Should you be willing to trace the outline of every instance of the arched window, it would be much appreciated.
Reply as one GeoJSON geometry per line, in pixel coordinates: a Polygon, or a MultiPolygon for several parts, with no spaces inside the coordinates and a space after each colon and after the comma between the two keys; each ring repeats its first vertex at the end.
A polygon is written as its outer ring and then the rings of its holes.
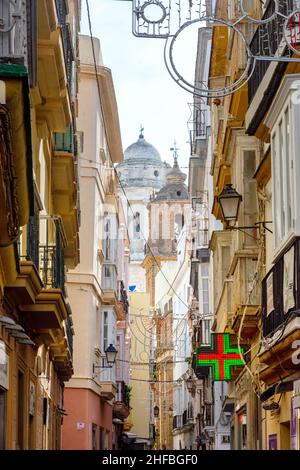
{"type": "Polygon", "coordinates": [[[140,227],[140,213],[138,212],[136,212],[134,216],[134,234],[133,232],[134,239],[139,239],[141,238],[140,227]]]}

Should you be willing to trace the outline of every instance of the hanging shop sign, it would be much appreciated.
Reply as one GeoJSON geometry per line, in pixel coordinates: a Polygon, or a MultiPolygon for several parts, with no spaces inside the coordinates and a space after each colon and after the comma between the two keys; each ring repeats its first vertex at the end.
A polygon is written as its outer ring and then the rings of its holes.
{"type": "Polygon", "coordinates": [[[239,366],[243,366],[244,362],[241,356],[244,350],[240,347],[240,353],[238,348],[230,346],[230,333],[211,333],[211,346],[202,346],[197,349],[197,358],[196,362],[198,367],[210,367],[212,370],[212,377],[214,381],[228,381],[232,380],[232,367],[239,366]]]}

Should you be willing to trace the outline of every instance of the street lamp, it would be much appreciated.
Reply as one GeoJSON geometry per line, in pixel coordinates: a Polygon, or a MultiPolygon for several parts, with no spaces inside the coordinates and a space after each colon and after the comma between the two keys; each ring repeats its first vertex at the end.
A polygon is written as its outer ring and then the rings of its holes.
{"type": "Polygon", "coordinates": [[[114,346],[112,345],[114,344],[111,344],[106,348],[105,353],[107,365],[102,365],[100,366],[93,364],[93,374],[94,376],[95,369],[101,369],[112,368],[115,363],[117,354],[118,352],[114,346]]]}
{"type": "Polygon", "coordinates": [[[186,380],[186,384],[187,390],[191,393],[193,393],[195,390],[195,383],[193,378],[191,374],[186,380]]]}
{"type": "Polygon", "coordinates": [[[218,201],[220,205],[223,217],[226,222],[236,222],[238,217],[238,213],[240,204],[242,200],[242,197],[231,184],[226,184],[221,193],[218,197],[218,201]]]}
{"type": "Polygon", "coordinates": [[[107,362],[109,367],[111,367],[115,364],[116,358],[118,352],[114,346],[112,345],[114,344],[110,344],[105,351],[106,359],[107,362]]]}
{"type": "Polygon", "coordinates": [[[232,230],[239,230],[243,231],[243,229],[257,229],[259,225],[262,225],[267,232],[274,233],[264,224],[272,223],[272,221],[262,221],[256,222],[254,226],[243,226],[235,227],[234,225],[238,219],[238,215],[240,204],[242,200],[242,195],[239,194],[233,186],[232,184],[226,184],[222,191],[218,197],[218,202],[219,202],[224,221],[226,222],[228,227],[232,230]],[[231,226],[230,223],[234,223],[231,226]]]}
{"type": "Polygon", "coordinates": [[[159,407],[158,406],[154,406],[154,411],[153,409],[154,413],[154,417],[157,418],[159,417],[159,407]]]}

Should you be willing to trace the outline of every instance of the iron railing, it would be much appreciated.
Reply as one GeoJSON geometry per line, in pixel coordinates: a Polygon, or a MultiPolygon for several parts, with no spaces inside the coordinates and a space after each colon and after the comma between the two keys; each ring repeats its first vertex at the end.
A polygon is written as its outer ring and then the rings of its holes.
{"type": "MultiPolygon", "coordinates": [[[[281,16],[277,15],[274,19],[267,23],[258,26],[250,44],[250,49],[253,55],[270,56],[275,55],[277,51],[283,36],[285,18],[281,16]]],[[[260,84],[271,62],[267,60],[257,60],[255,66],[253,73],[248,83],[248,94],[249,104],[251,103],[260,84]]],[[[293,0],[284,0],[279,3],[278,7],[280,13],[287,15],[293,11],[293,0]]],[[[266,9],[262,18],[265,19],[269,17],[274,13],[275,5],[275,1],[270,1],[266,9]]]]}
{"type": "Polygon", "coordinates": [[[68,318],[64,321],[65,331],[66,336],[69,349],[72,359],[73,357],[73,333],[72,322],[69,316],[68,318]]]}
{"type": "Polygon", "coordinates": [[[64,293],[65,287],[65,277],[64,248],[66,244],[66,240],[60,217],[48,216],[39,216],[37,210],[35,215],[30,218],[27,228],[27,248],[25,258],[33,261],[40,274],[43,283],[46,288],[60,288],[64,293]]]}
{"type": "Polygon", "coordinates": [[[70,91],[72,87],[73,81],[73,74],[74,54],[70,28],[69,24],[67,22],[68,8],[66,0],[56,0],[57,15],[62,34],[64,51],[66,70],[68,83],[70,91]]]}
{"type": "Polygon", "coordinates": [[[300,284],[300,239],[296,239],[292,247],[294,254],[293,264],[291,270],[292,272],[288,273],[288,269],[285,265],[285,258],[284,253],[277,261],[262,282],[262,311],[263,337],[273,334],[278,328],[285,328],[289,321],[295,316],[300,316],[300,290],[298,287],[300,284]],[[285,283],[286,289],[283,288],[285,283]]]}
{"type": "Polygon", "coordinates": [[[182,424],[183,426],[187,424],[188,422],[188,412],[189,411],[185,410],[182,415],[182,424]]]}
{"type": "Polygon", "coordinates": [[[207,116],[206,118],[207,111],[201,107],[194,105],[193,121],[189,121],[188,124],[190,128],[189,132],[190,136],[190,154],[194,156],[197,152],[197,139],[203,139],[206,137],[207,127],[207,116]]]}
{"type": "Polygon", "coordinates": [[[175,415],[173,418],[173,429],[178,429],[182,427],[183,425],[183,415],[175,415]]]}

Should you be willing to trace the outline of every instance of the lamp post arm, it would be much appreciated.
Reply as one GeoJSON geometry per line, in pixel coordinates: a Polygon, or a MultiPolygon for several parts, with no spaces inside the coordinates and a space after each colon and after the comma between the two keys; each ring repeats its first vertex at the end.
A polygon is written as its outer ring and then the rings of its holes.
{"type": "Polygon", "coordinates": [[[232,230],[242,230],[253,229],[257,229],[259,225],[262,225],[266,231],[267,230],[269,233],[273,234],[273,231],[266,226],[266,224],[271,223],[273,222],[271,221],[259,221],[261,222],[256,222],[255,225],[251,226],[240,226],[236,227],[234,226],[228,227],[232,230]]]}

